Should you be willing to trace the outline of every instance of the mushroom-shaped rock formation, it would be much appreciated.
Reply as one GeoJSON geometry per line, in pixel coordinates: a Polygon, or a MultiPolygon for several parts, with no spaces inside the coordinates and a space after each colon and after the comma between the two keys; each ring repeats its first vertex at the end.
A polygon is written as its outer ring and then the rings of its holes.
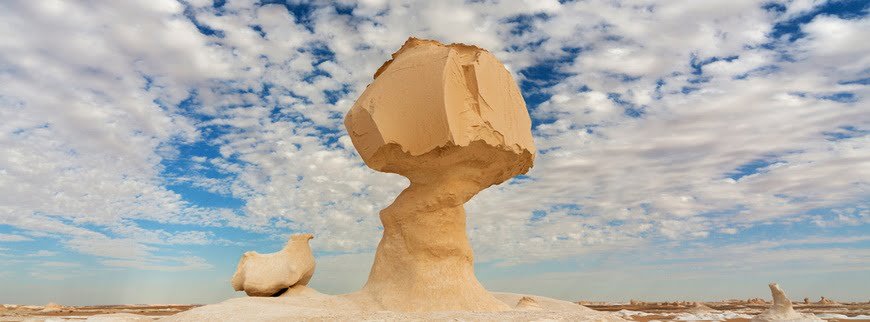
{"type": "Polygon", "coordinates": [[[800,313],[794,310],[791,302],[785,294],[776,283],[769,284],[773,299],[773,303],[769,309],[752,318],[752,321],[760,322],[761,321],[825,321],[810,313],[800,313]]]}
{"type": "Polygon", "coordinates": [[[289,240],[283,249],[275,253],[267,254],[262,254],[252,251],[244,253],[232,278],[231,284],[236,291],[245,291],[248,296],[277,296],[292,286],[301,285],[306,286],[313,275],[315,267],[314,257],[309,244],[309,240],[315,237],[311,234],[294,234],[289,240]]]}
{"type": "Polygon", "coordinates": [[[363,297],[384,309],[399,311],[446,311],[451,310],[498,311],[510,309],[508,305],[497,300],[484,289],[474,275],[472,250],[466,234],[466,219],[463,204],[483,189],[527,172],[532,165],[535,153],[531,132],[531,123],[526,106],[514,79],[494,55],[478,47],[461,44],[445,45],[435,41],[410,38],[376,73],[373,80],[346,115],[345,125],[355,148],[366,164],[374,170],[402,175],[410,179],[410,185],[380,215],[384,230],[367,283],[355,296],[363,297]]]}

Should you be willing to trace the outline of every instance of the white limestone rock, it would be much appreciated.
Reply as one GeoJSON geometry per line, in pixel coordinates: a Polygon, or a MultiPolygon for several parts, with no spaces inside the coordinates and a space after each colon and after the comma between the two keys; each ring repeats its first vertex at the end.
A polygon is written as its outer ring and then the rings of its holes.
{"type": "Polygon", "coordinates": [[[254,251],[246,252],[241,258],[236,271],[232,279],[231,284],[236,291],[245,291],[248,296],[275,296],[295,285],[307,285],[313,275],[315,267],[314,257],[308,241],[313,238],[313,234],[297,234],[292,236],[284,248],[276,253],[266,254],[260,254],[254,251]]]}
{"type": "Polygon", "coordinates": [[[773,299],[773,303],[769,309],[754,317],[750,320],[754,322],[779,321],[808,321],[825,321],[810,313],[800,313],[794,310],[791,302],[776,283],[769,284],[773,299]]]}

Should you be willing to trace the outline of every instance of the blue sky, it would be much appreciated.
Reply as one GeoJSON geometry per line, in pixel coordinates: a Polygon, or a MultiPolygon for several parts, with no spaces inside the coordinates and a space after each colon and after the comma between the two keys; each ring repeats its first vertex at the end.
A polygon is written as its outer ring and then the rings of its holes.
{"type": "Polygon", "coordinates": [[[354,151],[341,121],[380,64],[410,36],[475,44],[491,50],[515,76],[529,107],[538,153],[535,166],[528,174],[482,192],[466,205],[478,277],[489,289],[551,296],[571,300],[709,300],[768,296],[765,284],[776,280],[795,298],[827,296],[836,300],[866,300],[870,276],[870,94],[870,24],[867,1],[695,1],[668,3],[649,1],[397,1],[383,0],[323,2],[231,0],[103,2],[9,1],[0,3],[0,204],[0,303],[64,304],[151,303],[209,303],[236,296],[228,281],[243,251],[272,252],[293,232],[313,232],[318,268],[311,285],[327,294],[355,291],[365,280],[380,233],[377,214],[407,185],[405,178],[368,170],[354,151]]]}

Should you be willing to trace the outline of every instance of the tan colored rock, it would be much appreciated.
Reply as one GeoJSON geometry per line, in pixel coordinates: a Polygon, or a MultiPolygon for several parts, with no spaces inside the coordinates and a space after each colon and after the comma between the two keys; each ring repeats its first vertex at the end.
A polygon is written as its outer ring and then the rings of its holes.
{"type": "Polygon", "coordinates": [[[810,299],[807,297],[805,297],[803,301],[804,304],[810,304],[810,299]]]}
{"type": "Polygon", "coordinates": [[[509,306],[497,300],[482,287],[474,275],[472,251],[465,231],[466,221],[463,204],[483,189],[527,172],[532,165],[535,153],[531,132],[531,122],[523,99],[513,78],[493,54],[478,47],[461,44],[444,45],[435,41],[411,38],[375,73],[375,78],[346,115],[345,125],[356,150],[368,166],[377,171],[400,174],[410,179],[410,186],[401,193],[391,205],[379,213],[384,229],[368,281],[361,291],[355,295],[383,309],[399,311],[438,311],[457,310],[490,311],[509,310],[509,306]]]}
{"type": "Polygon", "coordinates": [[[794,310],[791,302],[785,294],[776,283],[770,283],[769,287],[771,291],[773,299],[773,303],[769,309],[752,318],[752,321],[756,322],[771,321],[824,321],[811,313],[800,313],[794,310]]]}
{"type": "Polygon", "coordinates": [[[242,257],[232,278],[231,283],[235,291],[245,291],[248,296],[275,296],[295,285],[307,285],[313,275],[315,267],[314,257],[308,242],[313,238],[313,234],[294,234],[282,250],[272,254],[260,254],[254,251],[246,252],[242,257]]]}

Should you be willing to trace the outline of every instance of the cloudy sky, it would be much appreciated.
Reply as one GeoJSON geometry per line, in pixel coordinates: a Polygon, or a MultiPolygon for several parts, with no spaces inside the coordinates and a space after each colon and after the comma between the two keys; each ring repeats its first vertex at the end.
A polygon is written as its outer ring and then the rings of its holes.
{"type": "Polygon", "coordinates": [[[209,303],[236,296],[228,282],[240,254],[247,250],[276,251],[291,232],[313,232],[318,265],[312,286],[328,294],[354,291],[364,283],[380,233],[377,214],[408,184],[404,178],[367,169],[353,148],[341,121],[382,62],[410,36],[479,45],[492,51],[513,73],[528,103],[539,153],[530,174],[482,192],[468,204],[468,232],[475,250],[477,275],[488,289],[538,294],[572,300],[710,300],[728,298],[769,297],[766,283],[777,280],[793,298],[826,296],[838,300],[868,300],[870,281],[870,25],[868,1],[771,0],[683,1],[405,1],[375,0],[324,2],[232,0],[40,1],[0,1],[0,289],[0,303],[209,303]]]}

